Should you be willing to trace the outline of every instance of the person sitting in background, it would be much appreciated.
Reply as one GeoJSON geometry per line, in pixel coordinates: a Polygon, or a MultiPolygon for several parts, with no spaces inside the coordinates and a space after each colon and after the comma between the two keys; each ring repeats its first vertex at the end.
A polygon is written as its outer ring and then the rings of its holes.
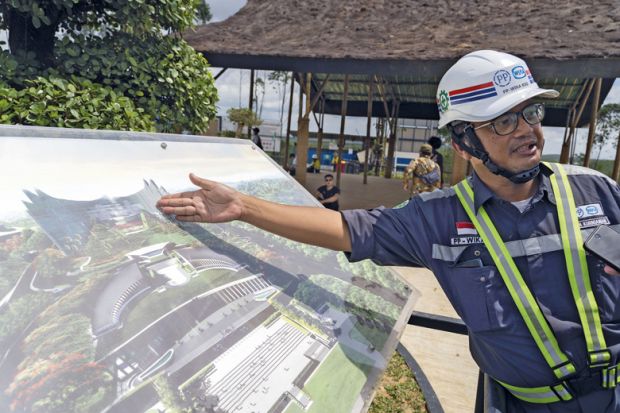
{"type": "Polygon", "coordinates": [[[295,176],[296,172],[296,155],[293,153],[292,152],[289,156],[289,162],[288,171],[291,176],[295,176]]]}
{"type": "Polygon", "coordinates": [[[340,189],[334,184],[333,179],[333,175],[329,174],[324,176],[325,185],[319,187],[317,190],[316,196],[325,208],[337,211],[339,210],[339,199],[340,189]]]}
{"type": "Polygon", "coordinates": [[[318,173],[320,172],[320,161],[317,154],[313,154],[311,163],[307,170],[307,172],[318,173]]]}

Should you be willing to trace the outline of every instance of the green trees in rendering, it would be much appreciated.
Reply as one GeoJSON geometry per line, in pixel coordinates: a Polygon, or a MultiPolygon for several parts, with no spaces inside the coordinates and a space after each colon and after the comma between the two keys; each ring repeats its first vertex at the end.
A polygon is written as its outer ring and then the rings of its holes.
{"type": "Polygon", "coordinates": [[[0,3],[0,29],[9,30],[9,51],[0,51],[0,123],[130,130],[155,130],[167,132],[188,131],[198,133],[205,131],[216,112],[217,93],[206,59],[192,49],[177,33],[193,26],[195,17],[207,19],[210,13],[201,0],[175,0],[163,2],[155,0],[110,1],[60,0],[52,2],[44,0],[14,0],[0,3]]]}

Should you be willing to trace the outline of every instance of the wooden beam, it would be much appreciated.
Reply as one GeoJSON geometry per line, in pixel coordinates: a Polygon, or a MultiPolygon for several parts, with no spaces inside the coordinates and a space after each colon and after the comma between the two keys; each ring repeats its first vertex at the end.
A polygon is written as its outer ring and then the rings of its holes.
{"type": "Polygon", "coordinates": [[[560,157],[560,163],[565,164],[569,162],[570,150],[571,146],[571,142],[574,137],[574,134],[576,126],[579,122],[584,109],[587,102],[590,96],[592,89],[594,85],[595,79],[592,79],[587,82],[587,87],[584,83],[584,87],[586,88],[585,95],[584,97],[584,93],[581,94],[582,98],[579,108],[575,116],[571,125],[569,133],[567,139],[563,144],[560,157]]]}
{"type": "Polygon", "coordinates": [[[591,113],[589,125],[588,137],[584,159],[583,164],[585,167],[589,167],[592,146],[593,146],[595,131],[596,133],[596,128],[598,113],[598,105],[600,98],[601,87],[602,83],[602,79],[599,78],[595,80],[594,92],[591,105],[591,113]]]}
{"type": "MultiPolygon", "coordinates": [[[[322,93],[326,85],[329,80],[330,75],[328,74],[320,86],[312,100],[312,101],[306,108],[306,112],[304,116],[309,117],[310,112],[313,110],[320,97],[322,96],[322,93]]],[[[309,100],[310,95],[308,95],[307,98],[309,100]]]]}
{"type": "Polygon", "coordinates": [[[394,165],[394,158],[396,142],[396,134],[398,118],[399,108],[400,102],[396,101],[398,102],[393,102],[392,111],[392,119],[390,123],[390,133],[388,141],[388,149],[387,153],[386,166],[384,176],[385,178],[389,179],[392,177],[392,173],[394,165]]]}
{"type": "Polygon", "coordinates": [[[373,96],[373,90],[374,86],[373,77],[370,75],[368,85],[368,101],[367,122],[366,135],[364,145],[365,153],[363,173],[363,184],[367,184],[367,179],[369,163],[369,153],[370,141],[371,121],[372,116],[373,96]]]}
{"type": "Polygon", "coordinates": [[[336,165],[336,186],[340,187],[341,174],[342,152],[344,145],[344,133],[347,110],[348,91],[349,81],[349,76],[350,75],[346,74],[344,80],[344,89],[341,110],[341,118],[340,131],[337,154],[338,158],[338,162],[336,165]]]}
{"type": "MultiPolygon", "coordinates": [[[[255,55],[244,53],[219,53],[197,50],[203,53],[213,67],[231,67],[245,69],[302,71],[306,70],[318,73],[348,74],[367,74],[382,73],[387,76],[410,76],[413,72],[421,78],[434,78],[439,74],[444,73],[455,63],[456,59],[386,59],[336,58],[330,57],[318,58],[314,56],[309,57],[287,56],[269,54],[255,55]]],[[[620,57],[566,59],[561,61],[561,65],[558,64],[558,58],[528,58],[528,67],[539,79],[560,77],[579,78],[590,77],[613,78],[620,77],[620,57]]]]}
{"type": "Polygon", "coordinates": [[[226,72],[228,68],[224,68],[218,72],[214,77],[214,80],[217,80],[222,74],[226,72]]]}
{"type": "Polygon", "coordinates": [[[318,123],[317,142],[317,146],[316,153],[319,163],[321,160],[322,154],[323,134],[324,114],[325,104],[325,100],[321,99],[319,120],[318,123]]]}
{"type": "Polygon", "coordinates": [[[385,118],[389,121],[391,117],[390,116],[389,107],[388,109],[387,100],[384,92],[383,83],[382,85],[383,80],[380,81],[378,76],[375,75],[375,80],[377,83],[377,90],[379,91],[383,104],[385,112],[385,118]]]}
{"type": "Polygon", "coordinates": [[[300,106],[300,117],[298,131],[296,157],[297,159],[295,176],[298,182],[304,185],[306,182],[307,155],[309,142],[309,117],[302,114],[309,113],[310,103],[310,94],[312,74],[310,73],[306,73],[304,82],[306,99],[305,100],[306,105],[305,110],[300,106]]]}

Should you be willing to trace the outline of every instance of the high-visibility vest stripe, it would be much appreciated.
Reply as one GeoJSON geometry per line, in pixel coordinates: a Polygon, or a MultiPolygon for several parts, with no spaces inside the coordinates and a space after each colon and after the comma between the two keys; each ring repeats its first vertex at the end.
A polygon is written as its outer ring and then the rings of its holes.
{"type": "Polygon", "coordinates": [[[503,386],[511,392],[516,397],[523,400],[534,403],[550,403],[562,400],[567,401],[572,399],[572,396],[562,384],[552,386],[532,387],[526,388],[514,386],[508,384],[500,381],[497,381],[503,386]]]}
{"type": "Polygon", "coordinates": [[[597,304],[592,290],[582,237],[576,213],[576,208],[571,188],[564,169],[557,164],[546,163],[554,173],[550,178],[556,200],[561,237],[563,246],[571,291],[579,314],[589,355],[589,366],[596,366],[607,365],[611,359],[611,355],[607,348],[604,338],[597,304]]]}
{"type": "Polygon", "coordinates": [[[483,207],[479,208],[478,216],[474,211],[475,207],[473,191],[468,181],[464,180],[455,186],[455,191],[467,214],[474,224],[490,253],[506,286],[526,325],[547,363],[552,369],[558,380],[576,373],[575,367],[559,347],[557,340],[534,297],[515,264],[497,230],[483,207]]]}

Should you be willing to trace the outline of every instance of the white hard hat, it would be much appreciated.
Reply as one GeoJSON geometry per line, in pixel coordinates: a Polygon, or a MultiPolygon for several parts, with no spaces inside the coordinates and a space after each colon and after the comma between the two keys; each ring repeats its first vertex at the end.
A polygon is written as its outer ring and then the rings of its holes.
{"type": "Polygon", "coordinates": [[[519,104],[536,96],[551,98],[559,97],[559,92],[551,89],[541,89],[534,80],[527,65],[522,59],[506,53],[489,50],[482,50],[467,54],[457,61],[444,75],[439,83],[436,98],[440,116],[439,124],[440,128],[456,120],[481,122],[493,119],[519,104]]]}
{"type": "Polygon", "coordinates": [[[316,159],[319,157],[315,154],[313,154],[312,157],[312,159],[316,159]]]}

